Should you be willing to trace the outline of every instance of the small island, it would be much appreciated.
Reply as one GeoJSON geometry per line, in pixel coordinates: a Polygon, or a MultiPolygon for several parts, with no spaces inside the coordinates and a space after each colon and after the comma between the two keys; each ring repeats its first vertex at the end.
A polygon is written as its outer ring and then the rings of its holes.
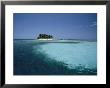
{"type": "Polygon", "coordinates": [[[53,40],[53,36],[52,35],[42,34],[38,34],[40,35],[36,38],[39,40],[53,40]]]}

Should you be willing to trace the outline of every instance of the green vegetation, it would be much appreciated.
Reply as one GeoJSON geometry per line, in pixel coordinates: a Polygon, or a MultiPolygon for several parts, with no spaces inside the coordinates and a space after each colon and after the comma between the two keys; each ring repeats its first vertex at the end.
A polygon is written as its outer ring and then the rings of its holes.
{"type": "Polygon", "coordinates": [[[38,39],[52,39],[54,37],[51,35],[43,34],[39,34],[40,35],[36,38],[38,39]]]}

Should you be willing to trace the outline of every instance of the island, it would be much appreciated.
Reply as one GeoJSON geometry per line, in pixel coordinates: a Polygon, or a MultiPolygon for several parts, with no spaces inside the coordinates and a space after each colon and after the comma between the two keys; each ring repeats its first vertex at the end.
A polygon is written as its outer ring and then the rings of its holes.
{"type": "Polygon", "coordinates": [[[39,40],[53,40],[53,36],[52,35],[44,34],[39,34],[37,38],[39,40]]]}

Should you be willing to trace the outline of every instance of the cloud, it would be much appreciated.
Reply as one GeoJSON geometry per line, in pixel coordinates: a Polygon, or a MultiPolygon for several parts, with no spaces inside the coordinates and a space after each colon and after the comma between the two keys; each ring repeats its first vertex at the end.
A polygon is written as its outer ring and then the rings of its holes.
{"type": "Polygon", "coordinates": [[[97,26],[97,22],[92,22],[90,25],[90,27],[92,27],[97,26]]]}

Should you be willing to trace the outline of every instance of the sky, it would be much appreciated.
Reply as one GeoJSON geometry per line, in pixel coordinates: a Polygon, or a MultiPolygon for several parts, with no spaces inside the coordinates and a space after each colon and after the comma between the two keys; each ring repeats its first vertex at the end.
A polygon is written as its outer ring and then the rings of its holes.
{"type": "Polygon", "coordinates": [[[88,39],[97,40],[97,14],[95,13],[14,13],[13,18],[13,25],[14,39],[36,39],[36,37],[40,34],[47,34],[54,35],[52,36],[56,39],[88,39]]]}

